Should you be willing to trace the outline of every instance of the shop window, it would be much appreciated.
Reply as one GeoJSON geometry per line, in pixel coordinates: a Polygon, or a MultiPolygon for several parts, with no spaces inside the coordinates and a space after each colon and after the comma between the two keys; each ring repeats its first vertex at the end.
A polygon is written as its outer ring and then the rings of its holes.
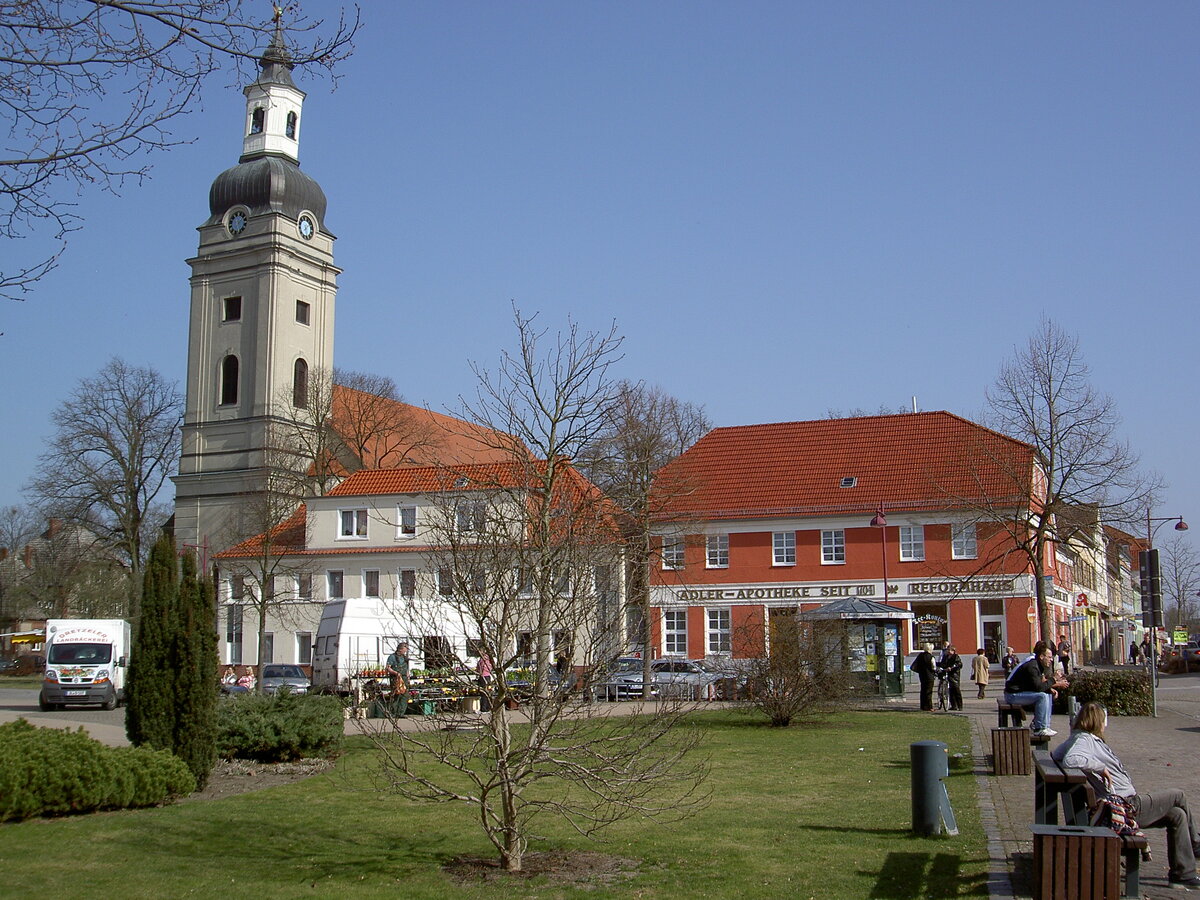
{"type": "Polygon", "coordinates": [[[666,610],[664,614],[664,654],[687,656],[687,610],[666,610]]]}
{"type": "Polygon", "coordinates": [[[708,609],[707,614],[707,621],[708,627],[707,644],[709,653],[729,653],[731,649],[731,611],[727,609],[708,609]]]}

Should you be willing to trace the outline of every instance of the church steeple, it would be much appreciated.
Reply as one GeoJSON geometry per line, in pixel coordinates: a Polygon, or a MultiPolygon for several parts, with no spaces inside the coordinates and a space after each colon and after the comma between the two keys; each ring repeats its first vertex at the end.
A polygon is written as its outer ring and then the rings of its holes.
{"type": "Polygon", "coordinates": [[[277,21],[275,34],[261,58],[257,79],[246,87],[245,133],[239,162],[216,177],[209,191],[209,217],[201,226],[198,254],[187,262],[192,268],[187,390],[182,453],[176,483],[176,540],[218,550],[244,537],[244,511],[263,490],[276,431],[282,424],[304,422],[309,373],[332,371],[337,266],[333,262],[334,236],[325,228],[326,196],[316,181],[298,168],[300,115],[305,95],[292,82],[292,64],[277,21]]]}
{"type": "Polygon", "coordinates": [[[270,44],[259,60],[260,76],[244,88],[247,100],[242,162],[268,155],[281,156],[295,162],[299,161],[299,139],[302,107],[305,94],[296,87],[291,76],[293,63],[284,43],[277,9],[275,31],[270,44]]]}

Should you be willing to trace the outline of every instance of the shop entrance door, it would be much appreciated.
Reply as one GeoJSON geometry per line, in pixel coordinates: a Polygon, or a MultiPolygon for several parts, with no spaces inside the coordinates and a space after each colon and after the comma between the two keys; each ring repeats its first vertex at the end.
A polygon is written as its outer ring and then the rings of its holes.
{"type": "Polygon", "coordinates": [[[992,618],[981,618],[981,631],[983,638],[983,646],[986,657],[991,664],[998,665],[1004,654],[1006,643],[1004,629],[1004,621],[1002,617],[992,618]]]}

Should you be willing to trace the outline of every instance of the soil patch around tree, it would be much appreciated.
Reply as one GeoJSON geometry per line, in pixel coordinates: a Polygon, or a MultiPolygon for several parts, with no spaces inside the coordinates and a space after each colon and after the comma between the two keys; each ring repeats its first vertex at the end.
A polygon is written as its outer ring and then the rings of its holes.
{"type": "Polygon", "coordinates": [[[591,851],[548,851],[544,852],[527,852],[522,859],[522,871],[509,872],[501,868],[496,858],[462,857],[453,860],[442,868],[456,882],[467,885],[488,884],[502,884],[509,879],[529,879],[543,877],[554,885],[601,889],[636,876],[640,864],[637,860],[591,851]]]}

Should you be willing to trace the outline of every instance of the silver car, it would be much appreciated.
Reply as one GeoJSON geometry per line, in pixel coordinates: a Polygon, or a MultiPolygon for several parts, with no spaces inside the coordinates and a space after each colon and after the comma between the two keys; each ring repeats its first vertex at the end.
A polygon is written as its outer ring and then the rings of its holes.
{"type": "Polygon", "coordinates": [[[683,659],[660,659],[651,662],[652,677],[661,695],[668,696],[682,697],[693,700],[708,700],[717,698],[718,684],[724,676],[703,661],[683,659]]]}
{"type": "Polygon", "coordinates": [[[283,688],[293,693],[307,693],[310,688],[310,681],[300,666],[287,664],[267,664],[262,667],[262,691],[267,694],[274,694],[283,688]]]}

